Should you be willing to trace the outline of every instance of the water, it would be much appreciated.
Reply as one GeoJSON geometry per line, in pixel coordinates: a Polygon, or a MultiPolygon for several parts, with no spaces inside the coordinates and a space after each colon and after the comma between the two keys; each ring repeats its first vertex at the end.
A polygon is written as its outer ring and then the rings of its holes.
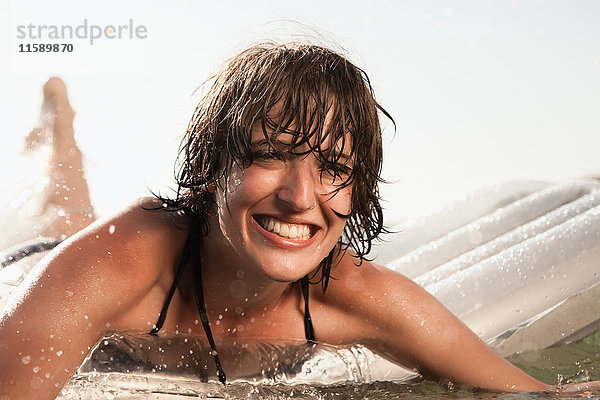
{"type": "Polygon", "coordinates": [[[409,385],[386,381],[361,384],[348,384],[324,387],[305,385],[253,385],[246,383],[229,384],[226,388],[217,383],[197,383],[196,389],[190,389],[190,382],[167,381],[149,377],[137,379],[138,389],[118,386],[121,378],[129,384],[129,379],[117,376],[87,375],[70,382],[58,399],[108,399],[112,400],[163,399],[188,399],[192,398],[209,399],[332,399],[370,399],[374,400],[395,399],[515,399],[524,400],[558,398],[564,399],[575,398],[600,399],[600,391],[579,394],[561,395],[552,392],[522,393],[489,393],[476,391],[449,389],[432,382],[409,385]],[[186,389],[182,389],[180,385],[185,385],[186,389]]]}
{"type": "MultiPolygon", "coordinates": [[[[600,390],[576,394],[562,395],[555,393],[490,393],[454,388],[452,384],[441,385],[431,381],[422,381],[415,383],[404,383],[392,380],[368,382],[373,375],[372,353],[356,351],[354,358],[346,353],[344,359],[346,368],[335,362],[346,349],[332,346],[316,346],[287,342],[287,348],[284,344],[236,343],[240,348],[248,350],[246,356],[251,355],[267,372],[253,378],[258,384],[242,381],[239,372],[230,369],[227,373],[238,374],[238,380],[225,386],[217,383],[215,378],[207,382],[210,358],[199,355],[194,358],[199,366],[197,376],[187,368],[187,375],[170,375],[167,368],[159,368],[164,358],[154,359],[153,363],[140,363],[140,357],[167,353],[159,342],[152,346],[149,354],[147,346],[152,341],[144,336],[127,336],[126,344],[121,341],[120,350],[116,348],[120,337],[116,336],[100,345],[106,350],[99,353],[95,361],[88,360],[81,373],[65,386],[59,399],[157,399],[187,399],[191,398],[212,399],[422,399],[503,399],[600,398],[600,390]],[[322,364],[317,375],[323,375],[327,365],[333,365],[339,381],[333,384],[301,383],[303,364],[320,351],[322,355],[322,364]],[[129,373],[117,372],[119,366],[114,357],[121,350],[131,354],[131,349],[136,349],[132,357],[136,362],[135,370],[129,373]],[[93,371],[94,365],[100,368],[105,372],[93,371]],[[286,384],[278,383],[283,379],[288,379],[286,384]],[[305,355],[298,357],[302,351],[305,355]]],[[[562,383],[580,383],[589,380],[600,380],[600,330],[581,341],[525,353],[508,359],[533,376],[548,384],[557,384],[562,376],[562,383]]],[[[190,346],[204,346],[200,339],[192,344],[183,341],[175,345],[175,353],[185,348],[187,353],[190,346]]],[[[120,360],[122,368],[131,368],[132,364],[120,360]]],[[[240,365],[245,364],[237,358],[236,362],[240,365]]],[[[237,350],[237,357],[242,354],[237,350]]]]}
{"type": "MultiPolygon", "coordinates": [[[[94,385],[103,385],[102,378],[87,377],[72,386],[63,398],[108,399],[120,400],[125,399],[188,399],[192,398],[209,399],[252,399],[256,400],[287,399],[370,399],[374,400],[397,399],[446,399],[450,398],[465,399],[537,399],[554,397],[548,394],[536,393],[499,394],[477,392],[462,390],[450,391],[435,384],[427,383],[416,385],[409,385],[390,382],[379,382],[364,384],[351,384],[327,387],[317,387],[304,385],[292,386],[275,385],[271,386],[256,386],[242,383],[229,385],[225,388],[217,383],[206,384],[202,389],[182,392],[178,390],[177,383],[163,383],[158,391],[154,392],[123,390],[114,390],[101,393],[90,387],[94,385]],[[84,392],[80,391],[78,386],[87,387],[84,392]],[[81,397],[82,392],[86,396],[93,397],[81,397]]],[[[117,378],[111,376],[110,383],[114,385],[117,378]]],[[[153,382],[150,380],[141,382],[142,386],[147,382],[153,382]]],[[[154,379],[153,384],[158,383],[154,379]]]]}
{"type": "Polygon", "coordinates": [[[559,373],[563,378],[563,383],[579,382],[583,382],[587,379],[592,380],[600,380],[600,331],[596,331],[595,333],[578,342],[556,346],[536,351],[527,352],[508,358],[511,362],[531,375],[544,382],[551,384],[557,383],[559,373]]]}
{"type": "MultiPolygon", "coordinates": [[[[241,381],[259,384],[307,384],[330,385],[351,382],[359,383],[379,380],[410,381],[417,375],[413,371],[402,368],[383,359],[362,345],[336,346],[287,339],[264,341],[253,339],[227,339],[217,338],[216,342],[222,364],[227,373],[228,382],[241,381]]],[[[211,348],[204,337],[181,334],[162,334],[155,336],[144,334],[131,334],[117,333],[102,339],[80,368],[80,373],[113,373],[184,379],[206,382],[217,378],[211,348]]]]}

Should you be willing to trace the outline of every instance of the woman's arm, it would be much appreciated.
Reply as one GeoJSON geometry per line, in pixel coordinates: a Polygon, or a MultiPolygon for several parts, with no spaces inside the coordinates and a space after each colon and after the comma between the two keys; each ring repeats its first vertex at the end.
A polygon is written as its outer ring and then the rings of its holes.
{"type": "Polygon", "coordinates": [[[354,321],[360,336],[381,354],[406,366],[417,368],[421,373],[441,379],[447,379],[456,384],[503,392],[544,390],[550,387],[529,376],[498,355],[484,343],[466,326],[431,295],[418,285],[407,278],[386,268],[366,262],[359,268],[352,264],[340,266],[337,276],[339,280],[329,286],[339,304],[344,304],[345,311],[354,321]],[[351,285],[343,284],[343,280],[363,282],[359,293],[353,293],[351,285]]]}
{"type": "Polygon", "coordinates": [[[74,236],[54,251],[38,265],[0,318],[0,398],[23,399],[28,398],[53,399],[82,362],[92,346],[111,328],[111,321],[117,320],[143,299],[159,279],[160,271],[159,264],[168,262],[166,252],[160,251],[165,239],[160,229],[152,229],[157,223],[149,222],[148,213],[136,204],[122,214],[108,220],[97,222],[74,236]]]}

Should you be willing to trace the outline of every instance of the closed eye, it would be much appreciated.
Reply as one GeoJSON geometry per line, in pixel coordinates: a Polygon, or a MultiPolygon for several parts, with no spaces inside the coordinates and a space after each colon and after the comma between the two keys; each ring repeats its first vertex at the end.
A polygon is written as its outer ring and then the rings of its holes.
{"type": "Polygon", "coordinates": [[[252,156],[254,160],[259,160],[268,161],[272,160],[285,161],[285,153],[281,152],[270,151],[264,150],[260,150],[253,152],[252,156]]]}
{"type": "Polygon", "coordinates": [[[320,173],[322,181],[326,180],[332,183],[336,183],[336,180],[342,186],[348,179],[352,173],[353,169],[346,165],[342,164],[335,164],[331,166],[323,166],[320,173]]]}

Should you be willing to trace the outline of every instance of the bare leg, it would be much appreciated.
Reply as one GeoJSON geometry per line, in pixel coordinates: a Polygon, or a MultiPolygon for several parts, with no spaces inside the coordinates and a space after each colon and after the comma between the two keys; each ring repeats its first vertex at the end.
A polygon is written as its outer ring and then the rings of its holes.
{"type": "MultiPolygon", "coordinates": [[[[67,237],[82,229],[95,220],[94,212],[89,195],[89,191],[83,168],[82,154],[77,146],[74,136],[73,122],[75,114],[69,103],[65,84],[59,78],[50,78],[44,86],[44,106],[54,111],[54,123],[52,135],[52,151],[50,159],[48,172],[49,182],[44,194],[42,212],[46,212],[50,208],[56,208],[58,215],[53,224],[45,228],[40,234],[49,237],[67,237]]],[[[32,132],[34,139],[36,134],[32,132]]]]}

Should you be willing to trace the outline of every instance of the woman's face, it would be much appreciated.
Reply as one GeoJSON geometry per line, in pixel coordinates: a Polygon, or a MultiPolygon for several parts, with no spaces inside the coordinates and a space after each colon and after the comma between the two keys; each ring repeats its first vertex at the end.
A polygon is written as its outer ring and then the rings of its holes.
{"type": "MultiPolygon", "coordinates": [[[[259,121],[253,126],[252,141],[253,163],[245,169],[234,165],[228,176],[227,186],[216,190],[216,198],[218,209],[218,221],[226,251],[234,251],[241,261],[244,270],[251,269],[275,281],[286,282],[295,281],[315,269],[337,243],[347,221],[335,214],[349,214],[351,209],[351,186],[335,191],[349,172],[350,162],[345,166],[340,165],[338,171],[342,176],[333,177],[329,172],[322,173],[322,165],[312,152],[301,155],[287,152],[283,147],[292,140],[292,135],[285,133],[280,135],[271,149],[266,141],[259,121]]],[[[307,152],[308,144],[293,149],[294,153],[307,152]]],[[[343,154],[348,149],[333,149],[343,154]]]]}

